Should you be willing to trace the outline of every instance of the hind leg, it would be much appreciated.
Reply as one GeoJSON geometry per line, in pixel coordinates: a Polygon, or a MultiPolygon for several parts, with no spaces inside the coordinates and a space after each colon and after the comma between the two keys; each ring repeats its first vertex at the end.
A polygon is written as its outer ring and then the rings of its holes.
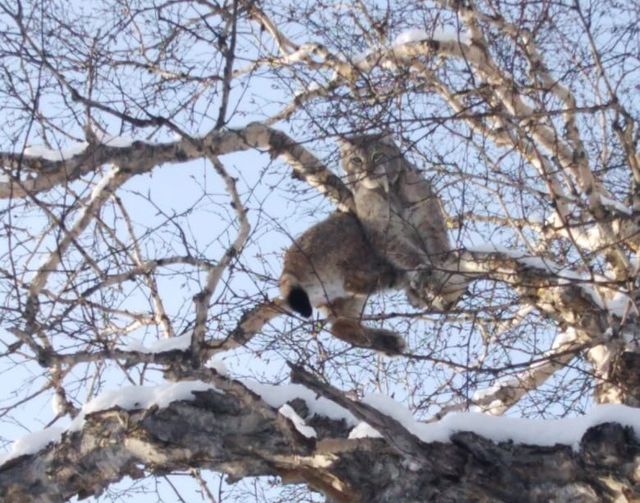
{"type": "Polygon", "coordinates": [[[413,307],[420,308],[431,306],[435,296],[431,290],[432,286],[438,281],[439,272],[435,270],[432,262],[427,254],[400,235],[389,233],[383,238],[379,238],[379,241],[384,241],[378,248],[389,262],[399,271],[401,271],[402,283],[410,303],[413,307]]]}
{"type": "Polygon", "coordinates": [[[366,297],[357,297],[353,297],[337,299],[332,302],[330,318],[332,322],[331,327],[331,333],[336,337],[355,346],[370,348],[390,355],[401,354],[405,345],[401,336],[389,330],[372,328],[362,325],[361,320],[362,312],[366,301],[366,297]]]}

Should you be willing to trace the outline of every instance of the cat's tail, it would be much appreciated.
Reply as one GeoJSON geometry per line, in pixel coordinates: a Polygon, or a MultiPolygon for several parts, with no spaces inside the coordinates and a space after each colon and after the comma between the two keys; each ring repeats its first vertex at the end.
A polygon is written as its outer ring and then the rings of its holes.
{"type": "Polygon", "coordinates": [[[284,272],[280,279],[280,288],[281,294],[289,308],[307,318],[311,316],[312,312],[312,306],[308,295],[304,288],[299,283],[297,279],[294,275],[284,272]]]}
{"type": "Polygon", "coordinates": [[[399,334],[385,329],[367,327],[357,320],[346,318],[337,318],[332,322],[331,331],[334,336],[355,346],[367,348],[382,352],[390,356],[402,354],[405,348],[405,341],[399,334]]]}

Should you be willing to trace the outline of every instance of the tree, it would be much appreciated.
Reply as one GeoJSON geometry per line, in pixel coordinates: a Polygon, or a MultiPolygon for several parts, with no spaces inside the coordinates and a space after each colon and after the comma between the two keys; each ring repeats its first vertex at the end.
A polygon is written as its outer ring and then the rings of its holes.
{"type": "Polygon", "coordinates": [[[358,1],[351,3],[220,0],[153,2],[106,0],[92,3],[0,1],[0,89],[3,113],[0,161],[4,245],[0,267],[2,295],[3,440],[8,443],[33,430],[0,465],[0,491],[3,501],[54,501],[96,495],[118,500],[122,491],[171,491],[188,500],[196,487],[204,500],[319,500],[318,491],[335,501],[628,500],[638,497],[639,360],[638,273],[640,191],[639,116],[640,8],[634,1],[358,1]],[[464,270],[472,282],[465,298],[449,312],[408,307],[401,291],[372,298],[365,317],[405,335],[407,350],[393,359],[330,338],[320,317],[309,322],[288,314],[276,297],[281,252],[297,234],[333,210],[350,211],[354,203],[337,167],[337,139],[346,134],[392,132],[406,155],[438,189],[464,270]],[[541,421],[532,423],[467,414],[444,415],[471,410],[541,421]],[[188,474],[195,484],[190,486],[170,474],[188,474]],[[554,423],[554,419],[581,416],[582,420],[554,423]],[[227,475],[224,483],[207,469],[227,475]]]}

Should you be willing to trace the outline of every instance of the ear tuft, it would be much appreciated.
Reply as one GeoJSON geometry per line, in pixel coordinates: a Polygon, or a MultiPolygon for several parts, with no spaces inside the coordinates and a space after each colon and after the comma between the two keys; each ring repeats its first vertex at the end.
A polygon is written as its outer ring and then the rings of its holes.
{"type": "Polygon", "coordinates": [[[353,142],[351,142],[349,138],[342,136],[341,136],[336,139],[336,142],[340,150],[348,149],[349,148],[354,146],[353,142]]]}
{"type": "Polygon", "coordinates": [[[393,137],[392,133],[388,131],[384,131],[382,135],[379,140],[382,143],[396,147],[396,144],[393,137]]]}

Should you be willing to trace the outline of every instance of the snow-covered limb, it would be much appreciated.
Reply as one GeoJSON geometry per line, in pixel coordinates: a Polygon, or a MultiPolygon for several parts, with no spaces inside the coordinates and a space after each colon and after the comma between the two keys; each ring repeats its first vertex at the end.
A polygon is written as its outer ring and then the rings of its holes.
{"type": "Polygon", "coordinates": [[[521,292],[521,296],[541,311],[566,327],[570,327],[584,331],[594,340],[602,338],[609,328],[617,329],[611,326],[623,322],[629,303],[633,301],[629,296],[612,288],[609,280],[586,276],[561,266],[550,260],[525,253],[492,246],[488,248],[476,247],[463,253],[463,262],[466,271],[487,278],[502,281],[513,286],[517,291],[521,292]]]}
{"type": "Polygon", "coordinates": [[[460,7],[458,11],[464,24],[469,28],[472,40],[472,50],[464,52],[463,57],[472,64],[480,76],[488,83],[493,86],[495,95],[499,100],[500,104],[522,123],[527,121],[527,130],[538,144],[544,147],[549,155],[555,157],[562,164],[563,168],[572,174],[578,186],[587,195],[593,210],[599,205],[600,187],[596,182],[590,169],[588,159],[575,124],[575,99],[567,89],[557,83],[550,75],[528,32],[510,26],[504,21],[501,27],[506,31],[512,31],[517,40],[524,40],[525,52],[529,60],[533,77],[540,80],[549,86],[549,90],[558,96],[567,108],[565,112],[566,121],[564,126],[569,130],[570,144],[562,140],[564,135],[559,135],[555,129],[545,121],[534,120],[528,123],[527,118],[534,114],[535,109],[526,103],[524,97],[519,91],[508,71],[503,70],[490,54],[490,46],[481,29],[477,12],[471,7],[460,7]]]}
{"type": "Polygon", "coordinates": [[[636,320],[637,307],[630,296],[611,287],[609,280],[595,277],[587,278],[545,259],[507,250],[489,249],[484,250],[477,249],[464,252],[465,271],[478,273],[483,277],[505,282],[513,287],[519,294],[522,301],[535,307],[541,314],[557,323],[562,330],[570,329],[576,334],[575,349],[589,349],[587,354],[594,367],[594,373],[598,380],[597,400],[601,403],[622,403],[633,405],[640,403],[639,391],[635,384],[637,380],[632,378],[635,364],[635,347],[626,341],[636,341],[640,333],[636,320]]]}
{"type": "MultiPolygon", "coordinates": [[[[34,158],[32,157],[41,158],[48,161],[60,161],[67,160],[81,154],[89,145],[87,142],[78,142],[66,149],[55,150],[41,145],[35,145],[27,146],[22,153],[27,157],[34,158]]],[[[105,141],[105,145],[109,144],[105,141]]]]}
{"type": "MultiPolygon", "coordinates": [[[[342,60],[340,67],[335,70],[332,86],[348,84],[359,75],[368,75],[378,68],[394,71],[406,78],[408,68],[415,70],[416,80],[439,93],[460,117],[465,119],[476,133],[494,141],[496,145],[515,149],[528,162],[536,167],[549,189],[549,195],[563,228],[574,223],[568,218],[576,208],[568,203],[576,192],[582,194],[588,201],[587,211],[583,211],[582,204],[576,204],[580,209],[579,222],[585,225],[589,222],[598,233],[601,246],[606,248],[605,257],[619,279],[631,273],[630,263],[619,242],[616,226],[620,229],[620,221],[607,218],[613,207],[618,218],[628,214],[628,208],[612,198],[594,174],[589,157],[576,122],[577,114],[583,109],[569,89],[557,80],[548,69],[532,34],[518,25],[512,25],[500,16],[490,16],[476,11],[472,6],[462,3],[441,2],[446,9],[457,10],[472,43],[465,37],[444,37],[428,33],[421,29],[408,31],[400,35],[391,47],[376,47],[365,56],[352,61],[342,60]],[[542,88],[555,97],[562,108],[554,112],[547,111],[544,104],[528,95],[526,89],[514,80],[510,68],[504,68],[494,57],[481,23],[495,27],[512,40],[528,64],[532,88],[542,88]],[[473,71],[475,81],[480,83],[477,90],[467,89],[462,93],[452,87],[449,80],[443,80],[437,71],[424,61],[433,61],[436,56],[464,62],[465,67],[473,71]],[[489,108],[489,114],[469,113],[469,101],[464,98],[468,95],[474,95],[489,108]],[[551,117],[562,116],[563,131],[559,131],[551,117]],[[615,206],[605,202],[613,201],[615,206]]],[[[324,51],[321,58],[326,68],[332,69],[338,56],[329,57],[324,51]]],[[[638,234],[637,225],[633,224],[625,234],[632,237],[638,234]]],[[[637,155],[631,156],[637,165],[637,155]]],[[[602,109],[608,108],[609,104],[603,104],[602,109]]]]}
{"type": "MultiPolygon", "coordinates": [[[[340,415],[319,418],[292,403],[284,407],[271,406],[241,384],[204,371],[199,374],[213,385],[177,383],[156,389],[138,388],[99,396],[74,427],[65,432],[49,431],[23,442],[24,449],[0,466],[0,496],[4,502],[50,502],[98,494],[109,484],[127,476],[139,479],[148,473],[181,471],[189,467],[208,468],[226,472],[232,480],[251,475],[280,475],[285,482],[305,483],[340,502],[370,502],[442,499],[461,502],[471,497],[492,500],[554,499],[558,494],[585,502],[640,494],[640,480],[634,468],[638,462],[640,417],[638,410],[622,406],[599,407],[593,415],[557,421],[532,421],[467,414],[454,415],[439,423],[425,424],[416,422],[400,405],[385,397],[372,397],[362,409],[353,401],[347,401],[354,414],[379,418],[405,431],[403,454],[386,440],[350,434],[340,415]],[[317,437],[298,433],[297,427],[310,434],[313,428],[317,437]],[[486,484],[497,477],[503,484],[486,484]]],[[[323,384],[321,393],[343,401],[343,393],[323,384]]],[[[278,391],[276,386],[272,392],[262,391],[272,399],[278,391]]],[[[311,389],[300,394],[314,400],[311,389]]],[[[288,399],[296,394],[284,393],[288,399]]]]}
{"type": "Polygon", "coordinates": [[[147,409],[151,407],[165,408],[174,401],[191,400],[194,392],[201,392],[209,390],[218,391],[213,385],[198,381],[183,381],[174,383],[169,383],[154,387],[142,386],[130,386],[115,390],[105,392],[93,399],[83,406],[79,413],[67,428],[53,427],[28,435],[17,440],[8,454],[0,458],[0,466],[15,458],[36,453],[51,443],[56,443],[60,441],[63,434],[81,430],[84,426],[85,418],[89,415],[101,411],[117,408],[128,410],[147,409]]]}
{"type": "Polygon", "coordinates": [[[187,333],[182,335],[169,338],[161,339],[148,346],[136,341],[129,342],[120,348],[123,351],[130,351],[142,353],[156,354],[171,351],[185,351],[190,349],[192,333],[187,333]]]}
{"type": "MultiPolygon", "coordinates": [[[[14,163],[20,163],[22,173],[31,170],[34,177],[21,180],[14,179],[0,186],[0,196],[15,197],[49,189],[59,184],[68,183],[107,163],[115,166],[94,189],[88,201],[73,225],[62,233],[62,238],[55,249],[45,259],[28,286],[24,327],[14,327],[14,333],[47,365],[55,365],[61,362],[86,361],[94,358],[88,353],[58,355],[38,329],[40,302],[43,296],[56,303],[62,300],[45,289],[48,280],[68,251],[98,214],[101,206],[119,186],[136,174],[143,173],[164,162],[183,162],[189,159],[208,157],[225,181],[240,219],[240,231],[236,240],[217,265],[192,257],[145,260],[138,248],[135,233],[124,208],[120,205],[134,247],[127,253],[135,266],[127,271],[106,275],[81,248],[77,249],[98,274],[99,282],[81,292],[83,302],[93,293],[107,286],[129,281],[138,276],[147,283],[151,296],[155,322],[170,340],[174,332],[159,295],[153,274],[157,268],[175,263],[187,263],[205,269],[210,276],[202,295],[196,297],[196,336],[193,343],[201,346],[204,342],[204,327],[209,301],[217,283],[228,264],[240,252],[249,234],[249,226],[232,178],[226,173],[217,156],[254,148],[267,151],[273,156],[281,155],[291,166],[298,177],[307,181],[332,198],[345,210],[351,206],[351,194],[338,177],[331,172],[312,154],[285,134],[258,123],[253,123],[243,129],[213,132],[200,139],[183,139],[165,144],[153,144],[127,140],[117,141],[108,137],[105,143],[83,146],[69,156],[65,153],[50,161],[51,153],[43,150],[29,151],[44,156],[40,158],[27,155],[8,154],[14,163]]],[[[115,350],[99,351],[97,353],[112,355],[118,359],[122,353],[115,350]]],[[[204,352],[202,356],[206,360],[212,353],[204,352]]],[[[192,356],[199,355],[199,351],[193,351],[192,356]]]]}
{"type": "MultiPolygon", "coordinates": [[[[539,387],[551,377],[553,373],[567,364],[579,353],[584,349],[585,345],[578,342],[575,330],[571,329],[558,335],[554,342],[553,348],[539,357],[524,370],[516,374],[498,379],[493,385],[487,388],[477,390],[472,397],[473,409],[488,414],[498,416],[503,414],[520,400],[523,396],[539,387]]],[[[448,414],[467,409],[467,403],[458,403],[443,407],[438,413],[434,415],[434,420],[440,420],[448,414]]]]}

